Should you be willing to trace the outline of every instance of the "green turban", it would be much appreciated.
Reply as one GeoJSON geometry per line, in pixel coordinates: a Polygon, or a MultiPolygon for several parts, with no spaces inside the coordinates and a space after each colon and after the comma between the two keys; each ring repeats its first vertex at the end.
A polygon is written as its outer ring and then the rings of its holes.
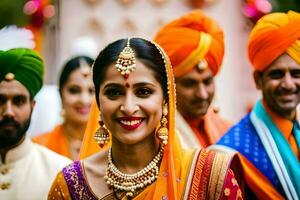
{"type": "Polygon", "coordinates": [[[43,61],[39,55],[31,49],[21,48],[14,48],[16,49],[11,49],[7,51],[0,51],[0,82],[7,78],[7,74],[14,75],[13,79],[18,81],[26,87],[32,97],[34,97],[41,88],[43,83],[43,76],[44,70],[43,61]]]}

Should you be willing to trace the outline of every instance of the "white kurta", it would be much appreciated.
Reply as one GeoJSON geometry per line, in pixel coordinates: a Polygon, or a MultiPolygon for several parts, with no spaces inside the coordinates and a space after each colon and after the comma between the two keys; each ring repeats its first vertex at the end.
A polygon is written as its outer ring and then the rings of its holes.
{"type": "Polygon", "coordinates": [[[57,173],[65,166],[72,162],[71,160],[56,153],[40,145],[31,142],[30,138],[26,138],[20,145],[15,148],[11,149],[6,155],[4,164],[0,159],[0,199],[7,200],[40,200],[47,199],[48,192],[50,189],[52,182],[56,176],[57,173]]]}

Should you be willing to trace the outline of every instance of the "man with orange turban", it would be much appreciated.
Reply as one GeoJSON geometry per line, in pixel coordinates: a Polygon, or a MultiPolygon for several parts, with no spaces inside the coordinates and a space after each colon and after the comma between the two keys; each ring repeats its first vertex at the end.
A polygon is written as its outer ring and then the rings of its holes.
{"type": "Polygon", "coordinates": [[[272,13],[261,18],[257,23],[251,32],[248,47],[249,58],[254,70],[253,74],[257,89],[261,90],[262,94],[262,100],[258,100],[251,113],[247,115],[228,132],[222,138],[218,143],[229,147],[239,152],[248,184],[258,199],[300,199],[300,183],[299,179],[300,175],[299,151],[300,147],[300,131],[296,108],[300,101],[300,14],[292,11],[285,13],[272,13]]]}
{"type": "Polygon", "coordinates": [[[177,103],[178,111],[176,120],[180,138],[184,147],[192,148],[195,147],[206,147],[217,142],[220,138],[230,127],[230,123],[224,120],[210,107],[215,91],[214,77],[218,72],[222,63],[224,52],[224,43],[223,32],[217,23],[212,19],[206,16],[200,10],[195,10],[171,22],[163,27],[156,35],[155,40],[166,52],[170,58],[174,71],[177,95],[177,103]]]}

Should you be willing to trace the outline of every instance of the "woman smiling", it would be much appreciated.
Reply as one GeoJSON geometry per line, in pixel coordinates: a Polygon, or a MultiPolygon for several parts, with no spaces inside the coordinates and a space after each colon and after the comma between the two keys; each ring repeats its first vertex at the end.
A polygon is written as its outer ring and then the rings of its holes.
{"type": "MultiPolygon", "coordinates": [[[[63,169],[58,175],[52,186],[48,199],[173,199],[237,199],[242,198],[242,193],[231,169],[232,157],[227,155],[217,153],[206,150],[183,150],[176,136],[175,125],[175,87],[170,63],[165,53],[157,44],[140,38],[118,40],[110,44],[104,49],[100,53],[94,64],[93,75],[97,105],[100,112],[99,127],[94,137],[101,148],[111,140],[109,148],[99,151],[95,151],[93,146],[95,142],[91,140],[93,132],[86,132],[82,153],[83,160],[77,161],[63,169]]],[[[92,124],[95,119],[92,114],[88,123],[92,124]]]]}

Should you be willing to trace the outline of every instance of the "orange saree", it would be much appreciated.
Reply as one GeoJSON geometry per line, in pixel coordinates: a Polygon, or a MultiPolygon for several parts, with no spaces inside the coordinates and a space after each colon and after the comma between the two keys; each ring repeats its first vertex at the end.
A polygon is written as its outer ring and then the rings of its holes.
{"type": "MultiPolygon", "coordinates": [[[[176,178],[178,189],[181,192],[178,198],[187,200],[210,199],[243,199],[242,192],[239,186],[238,180],[235,177],[233,172],[230,168],[230,166],[236,167],[232,161],[232,157],[228,155],[202,149],[201,151],[184,151],[184,160],[182,160],[183,165],[178,178],[176,178]]],[[[101,198],[96,197],[96,196],[89,184],[84,172],[84,162],[77,161],[76,163],[67,167],[61,172],[58,174],[49,194],[48,199],[91,199],[112,200],[116,199],[113,192],[101,198]]],[[[163,160],[160,170],[159,176],[156,182],[149,186],[135,197],[133,198],[134,200],[155,199],[169,199],[168,194],[167,185],[168,171],[163,160]]],[[[127,198],[125,194],[117,196],[122,200],[126,200],[127,198]]]]}

